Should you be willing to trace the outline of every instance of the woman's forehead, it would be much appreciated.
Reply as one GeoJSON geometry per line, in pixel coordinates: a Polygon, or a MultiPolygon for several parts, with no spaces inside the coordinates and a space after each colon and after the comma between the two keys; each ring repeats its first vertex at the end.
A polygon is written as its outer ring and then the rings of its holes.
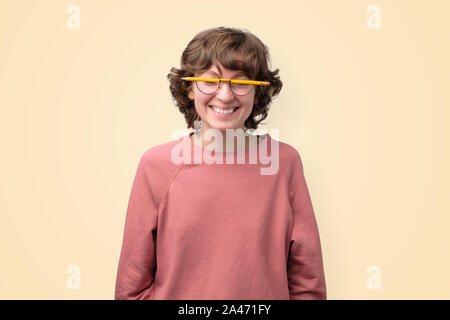
{"type": "Polygon", "coordinates": [[[207,73],[219,76],[220,77],[222,77],[225,73],[231,77],[241,76],[247,74],[242,70],[230,70],[223,68],[218,69],[215,65],[211,65],[211,67],[203,73],[207,73]]]}

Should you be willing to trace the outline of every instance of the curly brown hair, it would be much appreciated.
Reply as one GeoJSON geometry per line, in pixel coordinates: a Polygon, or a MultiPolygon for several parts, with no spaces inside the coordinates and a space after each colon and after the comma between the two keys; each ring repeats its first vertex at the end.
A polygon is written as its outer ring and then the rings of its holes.
{"type": "Polygon", "coordinates": [[[195,109],[194,101],[189,98],[188,94],[194,82],[181,80],[182,77],[192,77],[209,69],[212,64],[217,65],[217,60],[226,68],[232,70],[242,70],[252,79],[271,82],[269,86],[255,86],[255,102],[251,113],[244,123],[245,129],[257,129],[259,123],[267,118],[272,98],[281,92],[282,82],[278,75],[279,69],[271,71],[267,64],[271,61],[268,48],[260,39],[245,29],[218,27],[205,30],[197,34],[189,43],[181,55],[181,70],[173,67],[167,77],[170,83],[170,91],[175,105],[184,116],[187,124],[187,128],[194,128],[194,121],[201,120],[195,109]]]}

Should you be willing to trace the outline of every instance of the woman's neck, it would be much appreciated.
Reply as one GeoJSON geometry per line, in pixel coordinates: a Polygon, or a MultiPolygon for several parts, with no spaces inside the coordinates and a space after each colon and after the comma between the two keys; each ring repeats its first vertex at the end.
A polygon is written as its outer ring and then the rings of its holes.
{"type": "MultiPolygon", "coordinates": [[[[224,151],[228,151],[227,148],[226,134],[221,130],[220,131],[222,138],[222,146],[218,145],[216,147],[215,143],[216,135],[211,135],[207,138],[205,138],[205,130],[195,132],[192,136],[194,143],[195,143],[203,148],[214,149],[214,148],[218,151],[222,152],[224,151]]],[[[248,150],[249,146],[249,139],[250,135],[242,130],[240,133],[236,131],[236,136],[232,134],[233,138],[232,146],[234,145],[233,151],[235,152],[243,149],[248,150]],[[240,139],[242,142],[242,138],[244,138],[244,142],[240,144],[237,143],[240,139]]],[[[219,137],[220,139],[220,134],[219,137]]]]}

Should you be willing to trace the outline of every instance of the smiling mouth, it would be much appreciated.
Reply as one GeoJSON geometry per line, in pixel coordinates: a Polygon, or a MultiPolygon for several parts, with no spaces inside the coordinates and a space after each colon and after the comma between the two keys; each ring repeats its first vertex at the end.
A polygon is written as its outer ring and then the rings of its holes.
{"type": "Polygon", "coordinates": [[[239,107],[224,109],[218,108],[211,105],[207,106],[217,113],[221,114],[222,115],[228,115],[234,113],[239,107]]]}

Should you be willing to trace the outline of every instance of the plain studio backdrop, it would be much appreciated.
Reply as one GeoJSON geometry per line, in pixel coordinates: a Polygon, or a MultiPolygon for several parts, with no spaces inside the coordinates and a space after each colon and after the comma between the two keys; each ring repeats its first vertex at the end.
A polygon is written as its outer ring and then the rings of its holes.
{"type": "Polygon", "coordinates": [[[222,26],[249,29],[269,47],[273,69],[278,68],[284,85],[261,129],[279,129],[280,140],[294,146],[301,154],[321,237],[328,299],[449,299],[450,274],[449,205],[448,199],[449,181],[450,94],[449,1],[376,0],[314,1],[114,1],[10,0],[0,2],[0,138],[1,142],[0,191],[0,299],[112,299],[129,194],[140,156],[149,148],[170,141],[174,131],[186,128],[184,118],[172,102],[166,76],[172,66],[179,67],[182,51],[197,33],[208,28],[222,26]]]}

